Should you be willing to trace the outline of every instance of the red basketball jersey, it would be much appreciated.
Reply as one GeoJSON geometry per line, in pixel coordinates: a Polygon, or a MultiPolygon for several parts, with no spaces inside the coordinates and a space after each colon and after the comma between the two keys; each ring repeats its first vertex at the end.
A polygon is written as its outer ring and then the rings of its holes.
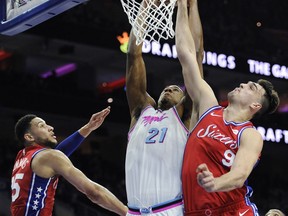
{"type": "Polygon", "coordinates": [[[31,167],[31,163],[34,156],[41,151],[46,149],[39,145],[29,146],[18,152],[15,162],[12,174],[11,189],[12,200],[11,205],[11,215],[14,216],[52,216],[52,212],[54,204],[54,197],[58,182],[58,177],[50,178],[46,179],[38,176],[32,171],[31,167]]]}
{"type": "Polygon", "coordinates": [[[200,118],[197,124],[192,131],[188,139],[184,155],[182,171],[182,180],[185,212],[192,212],[196,210],[201,210],[217,208],[238,201],[245,200],[248,206],[250,206],[249,198],[252,194],[252,189],[247,186],[247,180],[242,188],[235,189],[228,192],[216,192],[208,193],[203,188],[198,185],[196,169],[201,163],[206,163],[209,169],[215,177],[221,176],[229,171],[239,147],[240,138],[244,129],[253,127],[253,124],[249,121],[241,123],[229,122],[225,121],[223,117],[223,112],[224,108],[219,106],[215,106],[206,111],[200,118]]]}

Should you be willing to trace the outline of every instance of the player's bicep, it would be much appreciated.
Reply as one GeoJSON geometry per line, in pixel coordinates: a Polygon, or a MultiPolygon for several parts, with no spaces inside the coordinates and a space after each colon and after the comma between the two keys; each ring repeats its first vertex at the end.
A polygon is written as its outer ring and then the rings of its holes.
{"type": "Polygon", "coordinates": [[[243,131],[243,132],[240,139],[240,145],[233,164],[230,170],[234,170],[239,173],[244,173],[245,176],[248,177],[256,163],[261,153],[263,145],[263,141],[261,135],[253,128],[248,128],[243,131]]]}
{"type": "MultiPolygon", "coordinates": [[[[193,107],[197,108],[197,115],[200,116],[208,109],[213,106],[218,105],[218,102],[216,97],[212,89],[205,80],[204,80],[198,75],[193,76],[191,75],[195,73],[184,72],[183,73],[184,76],[185,86],[189,95],[193,102],[193,107]]],[[[183,68],[183,70],[194,70],[199,70],[198,66],[194,65],[194,67],[190,66],[189,68],[183,68]]]]}
{"type": "Polygon", "coordinates": [[[66,157],[62,152],[55,156],[53,161],[51,164],[51,166],[56,174],[61,176],[64,178],[74,186],[80,191],[86,194],[87,192],[88,191],[93,189],[93,187],[92,183],[83,172],[76,168],[69,159],[70,158],[66,157]]]}
{"type": "Polygon", "coordinates": [[[210,108],[214,106],[219,105],[218,101],[215,95],[213,90],[212,89],[207,83],[207,82],[203,80],[204,82],[203,84],[204,86],[201,91],[199,97],[200,97],[198,101],[199,111],[199,116],[200,116],[204,113],[210,108]]]}
{"type": "Polygon", "coordinates": [[[240,145],[239,150],[243,150],[243,154],[247,155],[254,166],[260,155],[263,148],[263,140],[261,135],[256,129],[251,127],[244,130],[241,136],[240,141],[240,145]]]}

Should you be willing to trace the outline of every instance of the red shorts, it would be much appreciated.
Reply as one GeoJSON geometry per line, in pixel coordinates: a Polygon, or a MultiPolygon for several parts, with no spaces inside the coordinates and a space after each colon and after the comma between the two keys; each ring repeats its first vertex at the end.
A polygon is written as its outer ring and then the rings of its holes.
{"type": "Polygon", "coordinates": [[[258,210],[254,204],[254,208],[251,206],[247,205],[245,201],[240,201],[238,202],[230,203],[230,204],[215,208],[209,209],[209,208],[201,210],[192,211],[188,212],[185,212],[185,216],[258,216],[258,210]]]}

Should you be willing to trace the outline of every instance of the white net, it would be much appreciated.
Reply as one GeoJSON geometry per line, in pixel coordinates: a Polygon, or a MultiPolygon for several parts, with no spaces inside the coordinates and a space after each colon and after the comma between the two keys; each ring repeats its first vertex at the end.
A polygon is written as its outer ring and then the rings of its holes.
{"type": "Polygon", "coordinates": [[[121,0],[122,5],[125,13],[127,14],[130,25],[131,24],[133,32],[136,38],[136,44],[138,45],[145,40],[152,41],[158,41],[159,43],[160,39],[164,39],[173,38],[175,34],[173,27],[173,20],[172,22],[173,14],[173,10],[175,6],[176,0],[145,0],[143,5],[136,0],[121,0]]]}

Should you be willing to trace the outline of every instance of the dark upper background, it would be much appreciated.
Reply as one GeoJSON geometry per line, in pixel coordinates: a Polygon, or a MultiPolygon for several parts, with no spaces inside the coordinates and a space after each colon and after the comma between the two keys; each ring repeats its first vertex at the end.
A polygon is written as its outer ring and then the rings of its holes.
{"type": "MultiPolygon", "coordinates": [[[[131,28],[119,0],[91,0],[86,3],[71,9],[24,32],[14,36],[0,35],[0,48],[12,53],[13,57],[0,61],[0,93],[1,138],[2,152],[5,157],[4,165],[9,158],[12,164],[15,155],[7,154],[10,148],[4,145],[12,142],[13,125],[19,115],[29,112],[40,113],[51,120],[61,138],[67,135],[76,128],[94,112],[108,105],[112,105],[112,111],[100,133],[115,136],[107,143],[119,142],[120,132],[122,137],[123,148],[120,152],[113,147],[108,149],[103,148],[95,149],[105,155],[113,155],[122,170],[124,165],[126,134],[128,130],[130,120],[125,93],[123,86],[107,92],[98,90],[104,83],[119,80],[125,76],[126,55],[119,50],[120,45],[116,37],[125,31],[129,32],[131,28]],[[61,77],[51,77],[47,79],[40,79],[40,74],[68,63],[76,63],[78,68],[73,72],[61,77]],[[106,103],[109,97],[113,98],[113,104],[106,103]]],[[[205,50],[248,58],[288,65],[288,0],[282,0],[212,0],[199,0],[199,10],[203,25],[205,50]],[[261,27],[256,26],[257,21],[261,23],[261,27]]],[[[280,143],[268,143],[264,146],[262,162],[251,177],[256,189],[255,198],[259,208],[263,211],[273,207],[287,209],[287,195],[286,176],[281,172],[284,168],[280,165],[288,163],[286,155],[287,147],[284,142],[280,143]],[[281,186],[275,188],[275,181],[281,186]]],[[[244,71],[230,71],[204,65],[205,80],[213,87],[219,99],[225,101],[224,93],[236,87],[241,82],[266,78],[273,82],[281,97],[281,107],[288,106],[288,79],[279,79],[250,74],[244,71]]],[[[177,59],[163,58],[145,54],[148,82],[148,91],[156,100],[164,86],[171,83],[182,84],[181,68],[177,59]]],[[[259,122],[267,127],[288,129],[287,114],[278,112],[266,119],[259,122]]],[[[11,170],[7,170],[7,177],[11,170]]],[[[170,40],[170,45],[175,42],[170,40]]]]}
{"type": "MultiPolygon", "coordinates": [[[[123,11],[120,1],[116,0],[92,0],[77,6],[38,25],[27,31],[14,36],[0,36],[0,47],[12,52],[13,56],[8,65],[2,62],[2,88],[9,92],[16,91],[16,95],[1,95],[1,103],[5,106],[11,106],[35,109],[42,109],[49,112],[84,115],[81,109],[74,108],[77,104],[86,102],[100,104],[112,95],[114,99],[113,106],[126,107],[125,94],[122,88],[109,93],[102,93],[97,89],[104,82],[114,81],[125,76],[125,55],[118,50],[120,45],[116,37],[125,31],[129,32],[131,28],[126,15],[123,11]],[[60,78],[40,79],[39,74],[71,62],[77,63],[78,68],[75,72],[60,78]],[[37,98],[38,101],[26,102],[26,95],[37,98]],[[70,100],[79,100],[76,104],[70,100]]],[[[252,1],[242,0],[234,1],[224,0],[218,1],[199,0],[199,8],[203,25],[205,49],[219,53],[231,54],[236,56],[259,59],[263,61],[273,62],[285,65],[288,57],[287,51],[288,47],[287,16],[288,2],[284,0],[273,1],[265,0],[252,1]],[[257,21],[262,23],[261,27],[256,26],[257,21]]],[[[177,60],[157,57],[147,55],[148,89],[149,93],[157,99],[163,85],[173,82],[182,84],[181,69],[177,60]]],[[[217,96],[224,98],[220,94],[236,87],[241,82],[258,79],[263,77],[244,74],[240,71],[231,73],[213,68],[205,67],[205,78],[215,89],[217,96]]],[[[271,78],[284,101],[287,102],[287,80],[271,78]]],[[[127,115],[123,116],[123,120],[127,119],[127,115]]],[[[173,44],[173,40],[168,41],[173,44]]]]}

